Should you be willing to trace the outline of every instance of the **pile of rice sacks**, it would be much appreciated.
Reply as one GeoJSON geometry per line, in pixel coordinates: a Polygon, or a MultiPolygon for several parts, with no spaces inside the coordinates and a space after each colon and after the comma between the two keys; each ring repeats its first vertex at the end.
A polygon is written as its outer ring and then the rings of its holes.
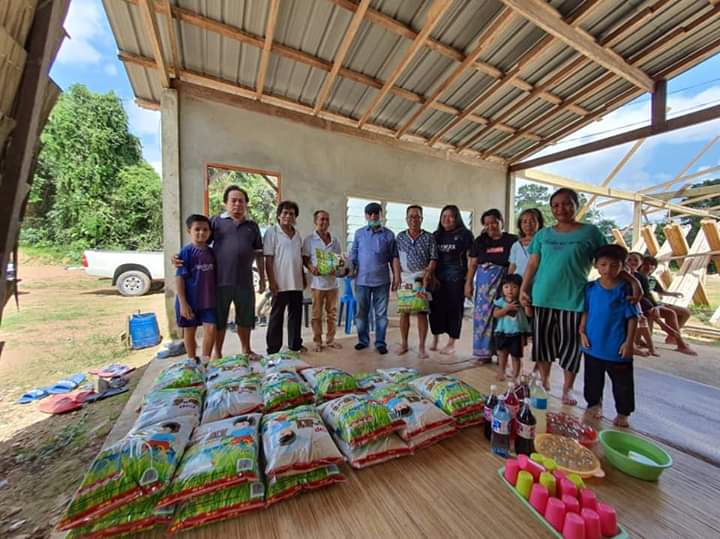
{"type": "Polygon", "coordinates": [[[418,393],[432,402],[444,412],[454,418],[458,427],[462,428],[479,424],[484,422],[483,408],[484,397],[481,393],[471,386],[455,377],[442,374],[431,374],[415,379],[409,383],[418,393]]]}
{"type": "Polygon", "coordinates": [[[144,400],[142,408],[134,426],[124,438],[98,453],[57,527],[61,530],[75,529],[73,537],[100,537],[143,530],[168,522],[168,511],[156,511],[156,502],[171,481],[185,451],[193,430],[199,422],[203,404],[204,372],[193,360],[182,360],[164,369],[157,378],[152,388],[144,400]]]}
{"type": "Polygon", "coordinates": [[[314,391],[317,403],[333,399],[345,394],[361,392],[354,377],[345,371],[331,367],[321,367],[317,368],[308,368],[301,371],[302,376],[306,379],[314,391]]]}
{"type": "Polygon", "coordinates": [[[421,376],[417,369],[405,367],[397,367],[393,368],[377,369],[377,373],[383,376],[386,381],[391,384],[405,384],[421,376]]]}
{"type": "Polygon", "coordinates": [[[266,413],[282,410],[289,409],[299,405],[312,403],[314,399],[314,394],[312,390],[298,372],[287,370],[271,370],[266,372],[262,379],[261,386],[261,393],[263,401],[263,411],[266,413]]]}
{"type": "Polygon", "coordinates": [[[283,370],[288,370],[297,372],[312,366],[302,360],[298,352],[278,352],[280,353],[271,354],[261,357],[260,364],[264,372],[283,370]]]}
{"type": "Polygon", "coordinates": [[[421,449],[450,436],[457,432],[454,418],[444,412],[410,386],[399,384],[391,384],[371,391],[368,395],[372,399],[381,403],[387,408],[393,420],[399,420],[403,422],[403,427],[398,430],[398,434],[402,440],[406,442],[411,449],[421,449]]]}
{"type": "Polygon", "coordinates": [[[327,402],[319,406],[320,414],[331,431],[334,440],[348,462],[355,468],[361,468],[409,454],[412,450],[394,432],[406,425],[400,420],[393,420],[385,406],[378,402],[357,394],[348,394],[327,402]]]}
{"type": "Polygon", "coordinates": [[[343,455],[339,452],[315,407],[311,405],[304,405],[290,409],[267,414],[262,419],[262,438],[267,484],[266,503],[270,505],[306,490],[317,488],[345,480],[337,465],[344,461],[343,455]]]}
{"type": "Polygon", "coordinates": [[[262,414],[254,413],[203,424],[196,428],[173,480],[159,503],[159,507],[176,507],[170,531],[175,532],[211,522],[232,517],[241,513],[264,506],[265,487],[262,480],[259,462],[260,445],[259,431],[262,414]]]}
{"type": "Polygon", "coordinates": [[[355,380],[358,387],[361,391],[368,391],[391,384],[380,372],[365,372],[363,373],[359,373],[354,375],[355,380]]]}
{"type": "Polygon", "coordinates": [[[208,423],[246,414],[261,411],[263,404],[261,390],[262,376],[252,371],[248,358],[244,356],[228,356],[230,357],[210,361],[208,365],[206,383],[207,389],[202,418],[202,423],[208,423]]]}

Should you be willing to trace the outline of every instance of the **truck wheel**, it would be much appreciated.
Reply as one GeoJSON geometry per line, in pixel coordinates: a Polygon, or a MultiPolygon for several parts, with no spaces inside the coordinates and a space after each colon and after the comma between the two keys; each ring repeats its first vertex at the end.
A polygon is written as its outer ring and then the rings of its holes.
{"type": "Polygon", "coordinates": [[[141,296],[147,293],[151,287],[151,280],[149,276],[143,272],[138,270],[131,270],[122,273],[117,279],[116,286],[121,295],[126,296],[141,296]]]}

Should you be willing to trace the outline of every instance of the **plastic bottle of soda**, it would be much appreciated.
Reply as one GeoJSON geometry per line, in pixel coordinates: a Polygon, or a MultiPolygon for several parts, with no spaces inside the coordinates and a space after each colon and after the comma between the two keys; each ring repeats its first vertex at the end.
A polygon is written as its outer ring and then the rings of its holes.
{"type": "Polygon", "coordinates": [[[515,393],[515,386],[514,382],[508,382],[508,386],[505,395],[505,404],[509,411],[512,419],[516,418],[520,406],[520,402],[517,397],[515,393]]]}
{"type": "Polygon", "coordinates": [[[524,399],[523,404],[518,414],[516,421],[515,453],[529,455],[535,451],[534,444],[536,420],[531,411],[529,399],[524,399]]]}
{"type": "Polygon", "coordinates": [[[536,422],[535,430],[536,434],[541,434],[547,432],[547,422],[546,418],[548,401],[548,396],[546,391],[542,385],[541,381],[538,377],[534,377],[530,390],[530,402],[531,410],[535,418],[536,422]]]}
{"type": "Polygon", "coordinates": [[[528,375],[524,373],[520,375],[520,383],[516,386],[515,391],[515,395],[521,403],[525,398],[530,398],[530,391],[529,380],[528,375]]]}
{"type": "Polygon", "coordinates": [[[497,392],[497,386],[494,384],[490,386],[490,392],[485,401],[483,410],[485,419],[484,428],[484,434],[487,440],[491,440],[492,426],[492,416],[494,407],[496,406],[498,401],[497,392]]]}
{"type": "Polygon", "coordinates": [[[510,450],[510,424],[511,420],[509,411],[505,405],[505,396],[499,396],[498,402],[493,411],[492,418],[492,424],[491,447],[492,452],[505,458],[509,456],[510,450]]]}

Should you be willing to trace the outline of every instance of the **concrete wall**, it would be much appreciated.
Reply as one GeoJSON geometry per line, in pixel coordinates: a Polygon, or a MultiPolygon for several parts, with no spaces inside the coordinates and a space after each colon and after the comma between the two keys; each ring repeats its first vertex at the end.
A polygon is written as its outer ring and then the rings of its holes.
{"type": "MultiPolygon", "coordinates": [[[[295,200],[300,205],[299,229],[303,235],[312,231],[312,212],[322,207],[331,213],[331,232],[345,239],[345,212],[347,197],[375,198],[396,202],[409,202],[439,207],[453,202],[464,210],[473,211],[475,232],[479,232],[478,218],[481,212],[494,206],[504,211],[506,203],[506,177],[504,168],[490,164],[484,168],[433,158],[409,151],[369,142],[351,136],[324,131],[297,123],[186,95],[180,94],[180,161],[182,192],[181,205],[183,215],[204,211],[205,163],[211,162],[276,172],[281,175],[281,198],[295,200]]],[[[424,223],[426,229],[433,229],[436,223],[424,223]]]]}

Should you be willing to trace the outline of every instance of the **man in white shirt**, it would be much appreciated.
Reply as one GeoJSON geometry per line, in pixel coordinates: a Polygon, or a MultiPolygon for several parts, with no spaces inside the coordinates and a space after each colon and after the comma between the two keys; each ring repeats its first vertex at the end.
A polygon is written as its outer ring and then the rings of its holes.
{"type": "Polygon", "coordinates": [[[326,344],[328,348],[339,349],[343,347],[334,341],[337,315],[338,287],[336,269],[340,262],[341,248],[338,239],[331,236],[329,231],[330,219],[329,213],[323,210],[317,210],[314,214],[314,222],[316,229],[310,236],[306,237],[303,243],[303,258],[305,266],[313,276],[311,283],[312,305],[311,323],[313,332],[314,347],[313,351],[318,352],[323,350],[322,335],[322,322],[323,310],[325,311],[327,324],[326,344]],[[333,260],[332,264],[318,264],[318,257],[328,260],[333,260]]]}
{"type": "Polygon", "coordinates": [[[291,201],[282,201],[277,208],[277,223],[266,230],[263,242],[263,251],[269,287],[273,297],[271,311],[266,334],[267,352],[270,354],[279,352],[282,346],[282,332],[286,307],[288,312],[288,348],[292,351],[306,351],[302,344],[301,331],[303,292],[305,285],[302,256],[302,240],[294,225],[299,212],[298,204],[291,201]]]}

